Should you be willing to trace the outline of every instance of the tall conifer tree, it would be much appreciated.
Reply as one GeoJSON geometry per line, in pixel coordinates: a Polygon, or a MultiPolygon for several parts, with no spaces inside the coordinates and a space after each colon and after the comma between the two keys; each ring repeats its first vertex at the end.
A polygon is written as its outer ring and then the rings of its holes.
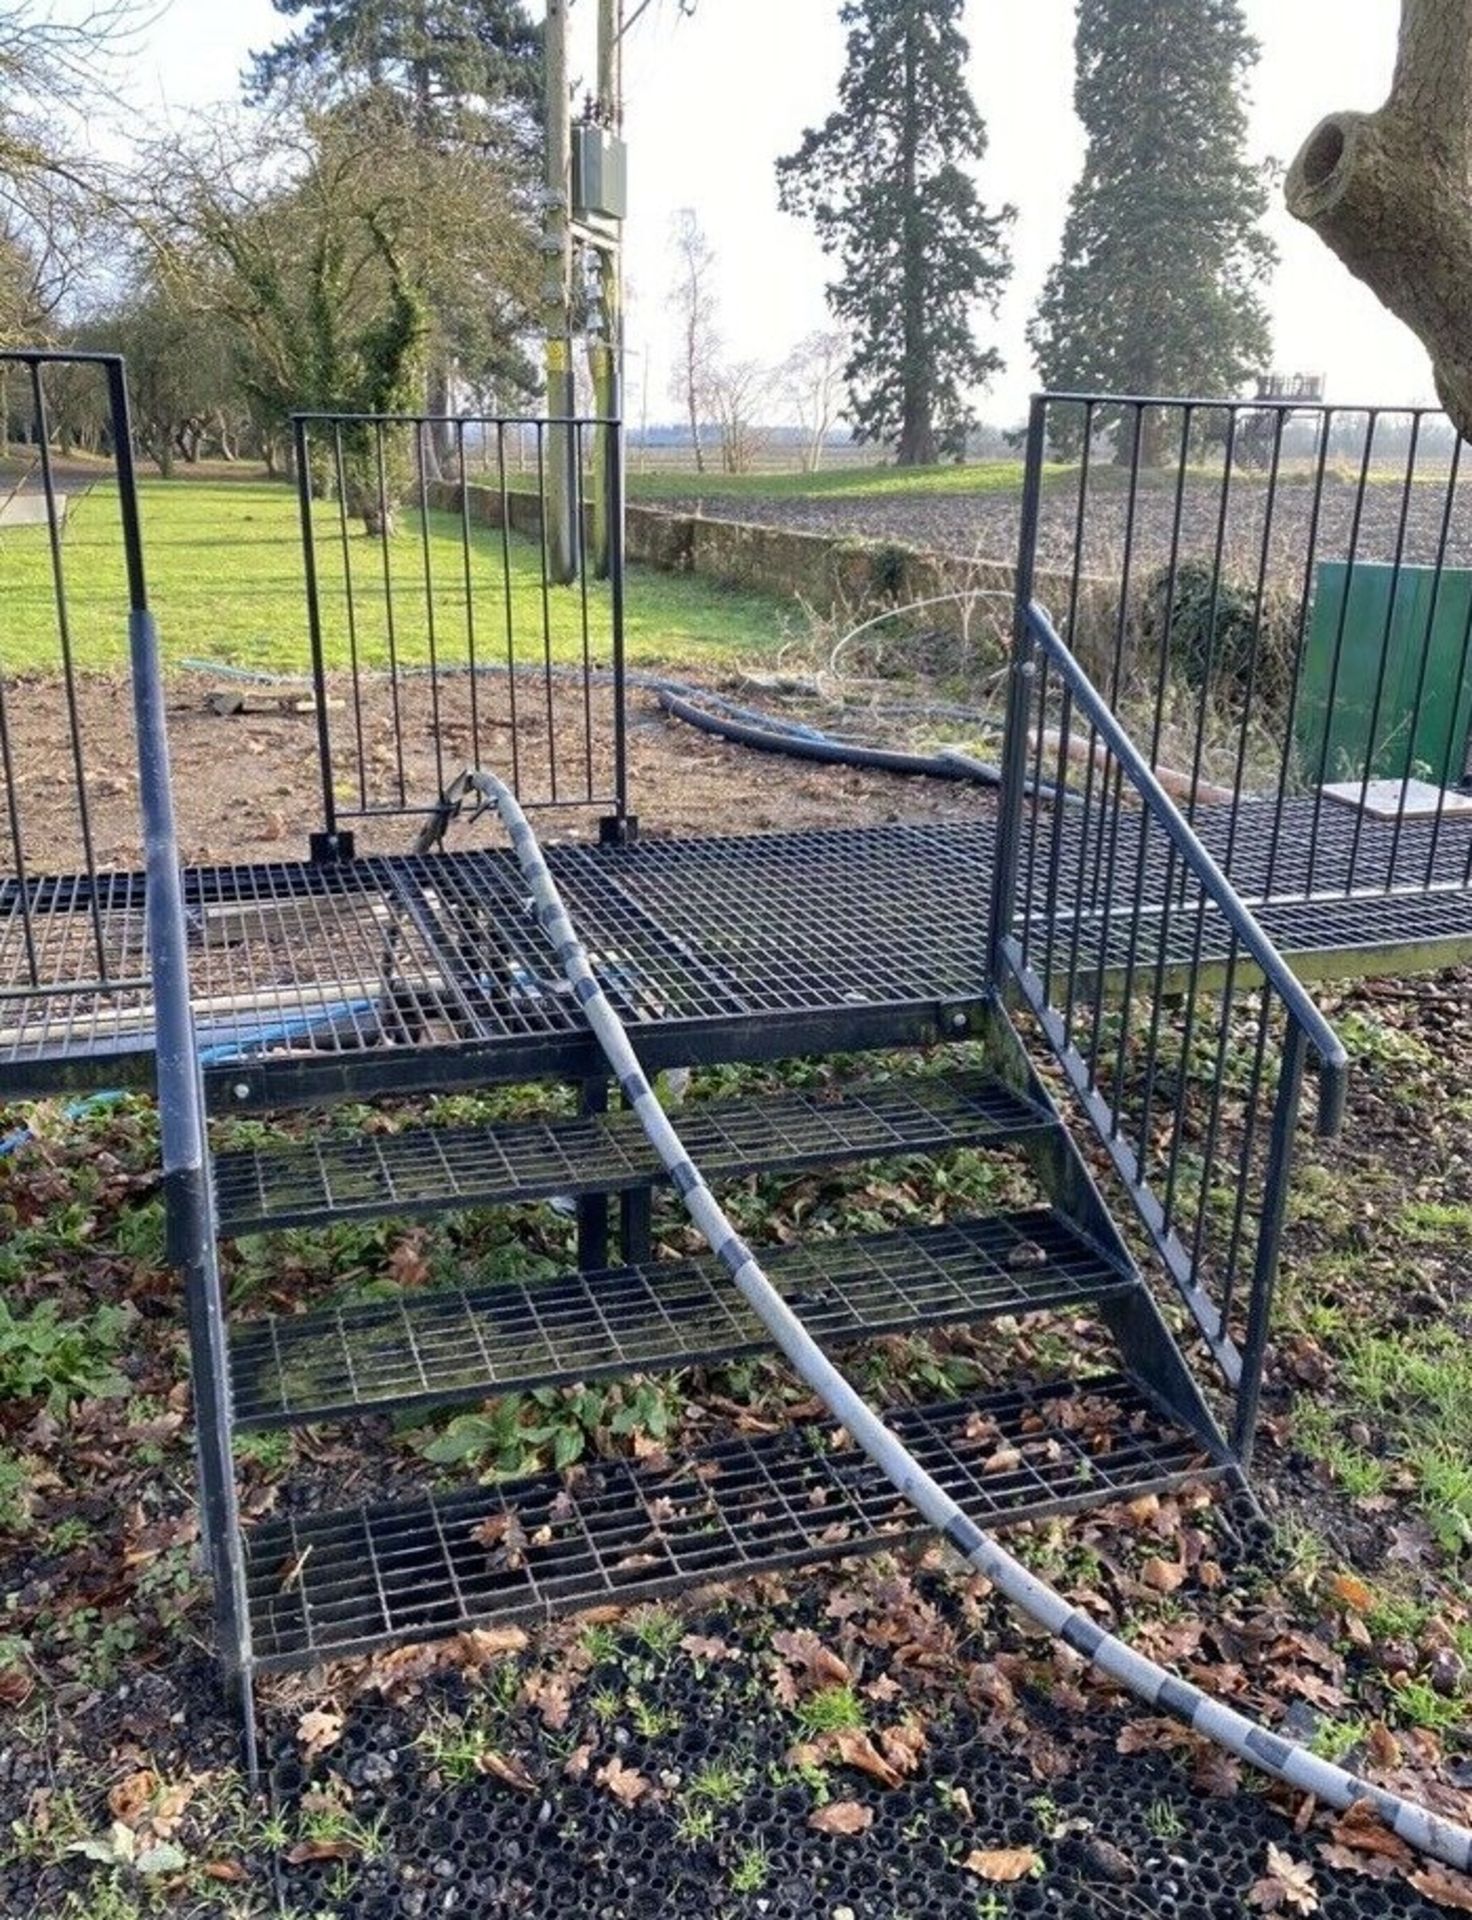
{"type": "Polygon", "coordinates": [[[1267,180],[1246,156],[1247,86],[1259,49],[1246,27],[1240,0],[1078,0],[1075,102],[1088,142],[1082,175],[1073,189],[1061,249],[1028,332],[1045,386],[1103,392],[1231,394],[1268,359],[1271,333],[1260,290],[1277,257],[1260,224],[1267,207],[1267,180]]]}
{"type": "Polygon", "coordinates": [[[246,85],[261,98],[294,81],[309,81],[347,92],[365,84],[392,89],[414,102],[417,130],[423,138],[489,143],[510,131],[526,131],[539,112],[541,81],[541,34],[520,0],[272,0],[276,13],[301,24],[275,47],[253,55],[246,85]]]}
{"type": "Polygon", "coordinates": [[[961,450],[974,419],[972,396],[1001,369],[1001,355],[977,339],[978,310],[993,312],[1011,270],[1006,235],[1013,209],[985,210],[970,171],[986,152],[987,134],[966,82],[967,43],[958,26],[964,0],[843,0],[839,18],[850,31],[836,109],[820,128],[807,130],[797,150],[777,163],[782,208],[811,218],[824,250],[838,258],[839,276],[828,288],[829,306],[854,343],[845,371],[855,438],[891,444],[901,465],[927,464],[961,450]]]}
{"type": "MultiPolygon", "coordinates": [[[[280,43],[253,56],[245,81],[250,96],[263,101],[298,86],[349,118],[394,108],[433,180],[436,160],[482,164],[487,204],[506,207],[508,235],[520,227],[525,259],[480,260],[449,247],[426,289],[432,325],[425,402],[428,412],[445,414],[452,402],[451,365],[486,403],[515,402],[532,390],[536,375],[522,343],[532,323],[536,236],[542,84],[542,32],[521,0],[273,0],[274,10],[297,25],[280,43]]],[[[435,439],[442,457],[449,446],[448,429],[440,428],[435,439]]]]}

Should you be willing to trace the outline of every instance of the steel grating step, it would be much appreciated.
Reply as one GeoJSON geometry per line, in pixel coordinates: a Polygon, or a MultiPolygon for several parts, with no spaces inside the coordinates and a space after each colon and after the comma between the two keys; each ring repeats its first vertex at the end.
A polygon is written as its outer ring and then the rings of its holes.
{"type": "MultiPolygon", "coordinates": [[[[721,1360],[764,1346],[767,1338],[718,1261],[707,1257],[478,1288],[406,1292],[361,1306],[247,1322],[231,1336],[231,1362],[235,1423],[241,1429],[298,1424],[358,1410],[445,1404],[538,1385],[721,1360]]],[[[1126,1291],[1138,1282],[1069,1224],[1045,1207],[947,1225],[802,1244],[763,1254],[768,1272],[816,1338],[831,1345],[869,1335],[1073,1305],[1126,1291]]]]}
{"type": "MultiPolygon", "coordinates": [[[[220,1231],[227,1236],[359,1217],[410,1215],[638,1187],[664,1175],[632,1111],[623,1111],[463,1128],[419,1128],[396,1134],[307,1141],[291,1148],[221,1154],[214,1163],[220,1231]]],[[[726,1176],[773,1167],[798,1167],[996,1142],[1049,1126],[1050,1117],[984,1072],[941,1076],[911,1076],[829,1090],[694,1103],[680,1110],[680,1129],[695,1163],[709,1174],[726,1176]]]]}
{"type": "MultiPolygon", "coordinates": [[[[536,1619],[589,1606],[651,1598],[685,1587],[893,1546],[925,1529],[858,1449],[828,1420],[717,1444],[661,1472],[617,1461],[495,1486],[476,1486],[401,1503],[272,1518],[243,1535],[254,1660],[265,1669],[302,1665],[399,1640],[435,1638],[478,1624],[536,1619]]],[[[1110,1375],[895,1411],[890,1420],[923,1464],[981,1525],[1000,1525],[1143,1494],[1228,1470],[1124,1377],[1110,1375]]]]}

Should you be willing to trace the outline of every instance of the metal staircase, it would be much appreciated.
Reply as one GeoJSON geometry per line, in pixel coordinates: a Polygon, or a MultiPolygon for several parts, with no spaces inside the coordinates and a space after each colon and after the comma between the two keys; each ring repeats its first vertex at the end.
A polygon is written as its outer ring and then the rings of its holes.
{"type": "MultiPolygon", "coordinates": [[[[1024,1152],[1039,1188],[1037,1205],[942,1225],[802,1242],[769,1255],[771,1275],[819,1342],[834,1349],[913,1329],[1051,1314],[1095,1322],[1116,1363],[1078,1376],[895,1411],[896,1423],[927,1464],[984,1523],[1022,1520],[1231,1471],[1229,1452],[1043,1089],[1012,1049],[1004,1013],[988,1014],[995,1068],[897,1074],[768,1100],[716,1098],[685,1110],[685,1132],[708,1175],[719,1178],[966,1149],[1024,1152]]],[[[783,1431],[725,1439],[669,1465],[602,1459],[556,1474],[339,1509],[294,1511],[239,1528],[248,1659],[253,1671],[301,1665],[398,1641],[664,1593],[695,1583],[872,1550],[913,1536],[916,1519],[832,1424],[798,1423],[783,1431]]],[[[233,1433],[464,1403],[548,1385],[711,1364],[759,1351],[767,1344],[714,1259],[652,1260],[477,1288],[435,1287],[339,1309],[243,1320],[231,1327],[225,1403],[233,1433]]],[[[213,1178],[221,1234],[524,1200],[556,1192],[609,1195],[650,1183],[654,1169],[626,1113],[397,1134],[219,1156],[213,1178]]]]}
{"type": "MultiPolygon", "coordinates": [[[[303,421],[298,428],[324,808],[310,863],[180,871],[157,639],[148,609],[121,363],[106,361],[126,553],[147,875],[88,876],[85,899],[124,897],[135,947],[146,897],[150,975],[86,986],[94,1074],[146,1053],[156,1063],[169,1235],[187,1306],[202,1511],[222,1669],[242,1700],[254,1766],[252,1683],[258,1672],[895,1544],[917,1531],[914,1516],[832,1422],[711,1434],[684,1460],[599,1458],[522,1480],[409,1493],[341,1504],[307,1468],[259,1519],[242,1514],[235,1441],[258,1430],[327,1424],[364,1435],[376,1418],[570,1383],[719,1363],[766,1347],[717,1260],[656,1258],[650,1230],[660,1171],[631,1113],[619,1109],[514,869],[498,848],[357,856],[353,832],[421,829],[438,816],[454,687],[473,700],[483,672],[473,652],[456,682],[429,556],[429,513],[461,529],[466,631],[475,572],[501,555],[509,712],[518,713],[506,422],[488,422],[499,484],[472,486],[458,421],[459,482],[425,477],[426,421],[303,421]],[[577,1268],[552,1278],[391,1291],[356,1304],[255,1317],[229,1312],[220,1248],[234,1237],[536,1202],[564,1194],[579,1208],[577,1268]],[[366,576],[337,509],[313,500],[311,434],[335,462],[400,433],[418,460],[429,658],[419,679],[402,678],[408,619],[383,556],[394,732],[389,752],[365,749],[366,576]],[[559,1118],[309,1135],[295,1145],[210,1152],[219,1115],[531,1080],[571,1087],[580,1111],[559,1118]],[[334,694],[325,635],[345,610],[353,664],[345,695],[334,694]],[[432,728],[434,764],[418,785],[405,741],[413,707],[432,728]],[[329,556],[348,570],[339,600],[327,605],[329,556]],[[333,811],[345,767],[356,804],[333,811]]],[[[480,710],[469,739],[554,806],[611,807],[604,839],[553,856],[646,1068],[838,1054],[870,1062],[824,1090],[694,1099],[680,1115],[690,1154],[710,1181],[957,1152],[1005,1156],[1020,1204],[975,1218],[763,1250],[773,1280],[819,1343],[840,1349],[926,1328],[985,1328],[998,1382],[970,1398],[896,1407],[893,1424],[978,1524],[990,1527],[1247,1471],[1303,1075],[1317,1061],[1323,1127],[1342,1110],[1345,1057],[1279,954],[1030,593],[1043,453],[1037,434],[1030,453],[1001,806],[983,834],[902,828],[634,845],[624,780],[621,553],[615,550],[610,669],[595,669],[584,581],[572,766],[553,749],[559,714],[546,583],[528,602],[540,612],[536,753],[480,710]],[[1045,1316],[1058,1377],[1006,1377],[1018,1324],[1045,1316]],[[1128,1245],[1095,1175],[1135,1213],[1128,1245]]],[[[25,993],[60,1023],[83,988],[51,988],[35,968],[25,993]]],[[[22,931],[62,883],[19,878],[22,931]]],[[[75,1072],[72,1057],[30,1052],[33,1070],[75,1072]]]]}

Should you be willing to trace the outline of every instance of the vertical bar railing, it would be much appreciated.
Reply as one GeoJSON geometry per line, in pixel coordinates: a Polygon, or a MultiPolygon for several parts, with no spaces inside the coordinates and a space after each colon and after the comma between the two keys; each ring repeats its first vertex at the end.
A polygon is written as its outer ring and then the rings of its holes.
{"type": "MultiPolygon", "coordinates": [[[[1472,829],[1457,798],[1472,716],[1472,491],[1464,482],[1465,452],[1444,417],[1423,408],[1327,406],[1294,398],[1245,401],[1080,394],[1040,396],[1029,417],[1018,584],[1055,608],[1064,637],[1245,899],[1268,903],[1423,893],[1472,885],[1472,829]],[[1429,771],[1436,795],[1417,791],[1429,771]]],[[[1054,846],[1086,906],[1095,906],[1132,879],[1121,867],[1116,767],[1097,765],[1081,721],[1073,738],[1088,836],[1054,846]]],[[[1044,849],[1026,875],[1010,874],[1012,818],[1004,804],[999,825],[1001,882],[1040,880],[1044,849]]],[[[1027,739],[1035,809],[1044,741],[1027,739]]],[[[1068,936],[1052,930],[1053,958],[1062,965],[1068,936]]],[[[1159,900],[1160,873],[1150,873],[1151,898],[1159,900]]]]}
{"type": "Polygon", "coordinates": [[[524,807],[604,809],[614,839],[628,823],[625,618],[626,602],[622,425],[619,418],[521,421],[506,417],[301,413],[293,420],[324,820],[329,845],[358,820],[434,817],[446,786],[462,768],[451,756],[467,740],[471,761],[507,776],[524,807]],[[548,511],[553,427],[572,464],[571,506],[581,522],[590,514],[590,464],[599,459],[599,487],[608,494],[608,578],[598,579],[587,541],[576,542],[570,579],[557,581],[548,511]],[[334,733],[351,726],[356,793],[333,779],[334,733]],[[512,485],[512,447],[525,448],[532,486],[512,485]],[[479,434],[484,472],[473,477],[469,441],[479,434]],[[503,688],[509,725],[492,717],[503,688]],[[348,681],[342,704],[332,697],[338,675],[348,681]]]}
{"type": "MultiPolygon", "coordinates": [[[[329,844],[337,843],[337,810],[328,719],[328,693],[317,570],[311,461],[312,455],[307,421],[299,417],[293,421],[293,443],[302,539],[310,653],[323,814],[323,832],[329,844]]],[[[336,448],[336,469],[341,487],[343,472],[340,441],[336,448]]],[[[361,720],[358,724],[360,778],[362,765],[361,720]]],[[[354,660],[354,687],[357,678],[354,660]]]]}
{"type": "MultiPolygon", "coordinates": [[[[1318,1058],[1320,1130],[1336,1131],[1342,1114],[1347,1059],[1335,1036],[1072,654],[1035,603],[1028,609],[1036,662],[1050,665],[1023,682],[1035,702],[1018,720],[1031,731],[1047,719],[1042,703],[1050,675],[1083,721],[1104,763],[1100,785],[1128,856],[1146,836],[1160,843],[1176,876],[1162,904],[1145,901],[1140,885],[1089,905],[1050,894],[1023,899],[999,952],[1004,979],[1031,1011],[1110,1158],[1210,1352],[1239,1396],[1235,1429],[1249,1450],[1284,1215],[1300,1086],[1308,1050],[1318,1058]],[[1072,912],[1082,959],[1063,992],[1035,966],[1028,928],[1072,912]],[[1171,937],[1174,901],[1197,923],[1188,956],[1171,937]],[[1253,1254],[1244,1310],[1241,1282],[1248,1245],[1253,1254]]],[[[1056,796],[1066,784],[1070,739],[1063,723],[1048,783],[1056,796]]],[[[1040,818],[1027,834],[1051,834],[1051,824],[1040,818]]]]}
{"type": "Polygon", "coordinates": [[[1040,396],[1032,402],[1027,438],[1019,552],[1016,581],[1017,601],[1013,632],[1002,767],[1003,772],[991,900],[990,966],[993,978],[1001,976],[1003,947],[1014,921],[1027,767],[1027,720],[1033,705],[1029,683],[1033,670],[1033,635],[1026,611],[1031,603],[1041,503],[1042,474],[1046,448],[1047,404],[1040,396]]]}

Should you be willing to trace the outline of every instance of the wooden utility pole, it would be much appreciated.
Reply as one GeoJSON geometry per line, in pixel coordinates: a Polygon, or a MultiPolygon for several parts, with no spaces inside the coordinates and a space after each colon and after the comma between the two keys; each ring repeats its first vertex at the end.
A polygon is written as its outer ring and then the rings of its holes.
{"type": "MultiPolygon", "coordinates": [[[[621,257],[621,221],[614,221],[611,233],[599,246],[598,336],[589,349],[597,415],[605,421],[620,418],[623,390],[623,327],[621,257]]],[[[596,118],[605,131],[621,138],[623,118],[622,73],[623,0],[598,0],[596,118]]],[[[612,566],[615,535],[622,531],[612,526],[610,504],[622,499],[622,489],[612,464],[621,457],[619,433],[602,426],[596,431],[595,566],[599,578],[607,578],[612,566]]]]}
{"type": "MultiPolygon", "coordinates": [[[[546,0],[545,43],[545,132],[543,325],[545,334],[547,407],[548,419],[569,421],[576,411],[572,339],[573,250],[570,211],[571,140],[568,53],[568,0],[546,0]]],[[[554,583],[568,584],[578,577],[581,534],[577,513],[576,435],[567,426],[551,426],[546,433],[543,509],[549,572],[554,583]]]]}

